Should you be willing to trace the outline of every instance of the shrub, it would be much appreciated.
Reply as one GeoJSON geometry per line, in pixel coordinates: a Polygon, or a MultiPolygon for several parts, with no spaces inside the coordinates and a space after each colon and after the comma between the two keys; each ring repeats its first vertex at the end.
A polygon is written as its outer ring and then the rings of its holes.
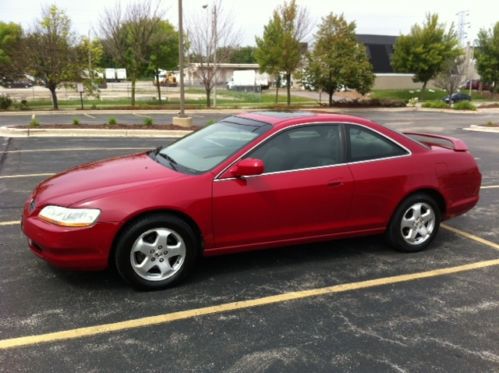
{"type": "Polygon", "coordinates": [[[108,120],[108,125],[113,126],[117,124],[117,122],[116,118],[112,117],[111,116],[108,120]]]}
{"type": "Polygon", "coordinates": [[[418,101],[418,97],[413,97],[408,100],[408,105],[411,107],[415,107],[417,105],[418,101]]]}
{"type": "Polygon", "coordinates": [[[29,125],[31,127],[38,127],[40,126],[40,122],[37,119],[35,115],[33,115],[29,125]]]}
{"type": "Polygon", "coordinates": [[[76,126],[81,124],[80,123],[80,122],[78,118],[73,118],[72,120],[72,124],[76,126]]]}
{"type": "Polygon", "coordinates": [[[0,110],[7,110],[12,104],[12,100],[9,96],[5,95],[0,95],[0,110]]]}
{"type": "Polygon", "coordinates": [[[426,101],[428,102],[424,102],[422,105],[423,108],[434,108],[441,109],[450,108],[449,104],[448,104],[443,101],[426,101]]]}
{"type": "Polygon", "coordinates": [[[22,101],[21,99],[19,106],[17,107],[21,110],[30,110],[30,108],[28,104],[27,100],[23,99],[22,101]]]}
{"type": "Polygon", "coordinates": [[[472,103],[468,101],[461,101],[459,102],[454,104],[453,107],[454,110],[467,110],[476,111],[476,106],[472,103]]]}
{"type": "Polygon", "coordinates": [[[406,104],[404,100],[392,99],[386,99],[373,98],[365,100],[337,101],[333,102],[333,106],[338,107],[406,107],[406,104]]]}
{"type": "Polygon", "coordinates": [[[152,126],[153,124],[153,118],[149,117],[148,117],[144,119],[144,125],[147,126],[152,126]]]}

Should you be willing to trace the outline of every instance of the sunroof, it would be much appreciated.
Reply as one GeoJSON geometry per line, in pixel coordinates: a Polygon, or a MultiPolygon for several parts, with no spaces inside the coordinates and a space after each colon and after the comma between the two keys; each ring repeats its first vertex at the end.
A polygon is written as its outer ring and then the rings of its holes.
{"type": "Polygon", "coordinates": [[[271,111],[264,111],[260,112],[253,112],[253,114],[268,116],[279,118],[288,118],[303,117],[313,115],[313,113],[309,112],[297,112],[271,111]]]}

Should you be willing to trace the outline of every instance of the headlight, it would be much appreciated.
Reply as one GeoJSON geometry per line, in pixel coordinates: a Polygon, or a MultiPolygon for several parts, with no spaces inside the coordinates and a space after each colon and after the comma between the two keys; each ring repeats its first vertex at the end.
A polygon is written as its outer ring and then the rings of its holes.
{"type": "Polygon", "coordinates": [[[66,208],[58,206],[49,206],[44,207],[40,212],[38,216],[42,219],[57,225],[72,227],[84,227],[92,225],[96,221],[100,214],[100,210],[96,209],[80,209],[66,208]]]}

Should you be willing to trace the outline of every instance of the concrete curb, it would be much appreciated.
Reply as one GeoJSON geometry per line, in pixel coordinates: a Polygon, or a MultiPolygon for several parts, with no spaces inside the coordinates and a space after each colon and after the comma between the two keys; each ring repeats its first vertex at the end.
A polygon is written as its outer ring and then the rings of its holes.
{"type": "MultiPolygon", "coordinates": [[[[133,115],[142,115],[155,114],[174,115],[178,115],[178,110],[157,109],[145,110],[109,110],[104,109],[100,110],[65,110],[53,111],[49,110],[27,111],[4,111],[0,112],[0,116],[30,116],[34,114],[37,116],[50,115],[84,115],[88,114],[95,115],[118,115],[122,114],[133,115]]],[[[457,114],[469,114],[492,113],[499,113],[499,108],[480,108],[476,111],[467,111],[448,109],[441,109],[404,107],[400,108],[372,107],[354,107],[350,108],[344,107],[306,107],[301,109],[293,109],[299,111],[307,111],[340,112],[370,111],[383,112],[401,112],[410,111],[433,112],[439,112],[457,114]]],[[[204,109],[188,110],[188,115],[199,114],[237,114],[243,112],[273,110],[262,108],[246,108],[242,107],[238,109],[204,109]]]]}
{"type": "Polygon", "coordinates": [[[470,127],[464,128],[463,129],[463,130],[470,131],[482,132],[491,133],[499,133],[499,127],[491,127],[475,125],[471,125],[470,127]]]}
{"type": "Polygon", "coordinates": [[[125,129],[56,129],[52,128],[48,129],[36,128],[20,128],[0,127],[0,137],[39,137],[127,137],[148,138],[153,137],[176,138],[181,138],[191,133],[191,130],[159,130],[125,129]]]}

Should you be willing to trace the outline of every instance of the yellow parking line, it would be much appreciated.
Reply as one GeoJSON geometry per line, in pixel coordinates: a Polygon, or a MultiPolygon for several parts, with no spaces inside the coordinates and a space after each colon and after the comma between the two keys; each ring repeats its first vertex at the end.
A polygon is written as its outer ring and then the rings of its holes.
{"type": "Polygon", "coordinates": [[[499,188],[499,185],[488,185],[486,186],[481,186],[480,190],[481,189],[494,189],[499,188]]]}
{"type": "Polygon", "coordinates": [[[0,179],[4,179],[21,178],[35,177],[46,176],[51,176],[56,174],[54,173],[38,173],[36,174],[26,174],[10,175],[6,175],[0,176],[0,179]]]}
{"type": "Polygon", "coordinates": [[[51,152],[57,152],[80,151],[102,151],[125,150],[144,150],[153,149],[150,147],[81,147],[79,148],[59,148],[39,149],[17,150],[6,151],[5,153],[11,154],[14,153],[30,153],[51,152]]]}
{"type": "Polygon", "coordinates": [[[0,350],[12,348],[86,337],[161,324],[219,313],[228,312],[307,298],[345,292],[423,279],[452,274],[499,265],[499,259],[495,259],[428,271],[394,276],[343,284],[320,288],[286,293],[248,300],[239,301],[211,306],[175,312],[112,323],[98,325],[36,335],[0,340],[0,350]]]}
{"type": "Polygon", "coordinates": [[[458,235],[477,242],[487,246],[494,249],[499,250],[499,244],[496,243],[482,238],[478,236],[472,234],[461,230],[450,226],[446,224],[441,224],[441,227],[458,235]]]}
{"type": "Polygon", "coordinates": [[[0,226],[3,226],[16,225],[20,224],[20,221],[18,220],[14,220],[16,221],[6,221],[0,222],[0,226]]]}

